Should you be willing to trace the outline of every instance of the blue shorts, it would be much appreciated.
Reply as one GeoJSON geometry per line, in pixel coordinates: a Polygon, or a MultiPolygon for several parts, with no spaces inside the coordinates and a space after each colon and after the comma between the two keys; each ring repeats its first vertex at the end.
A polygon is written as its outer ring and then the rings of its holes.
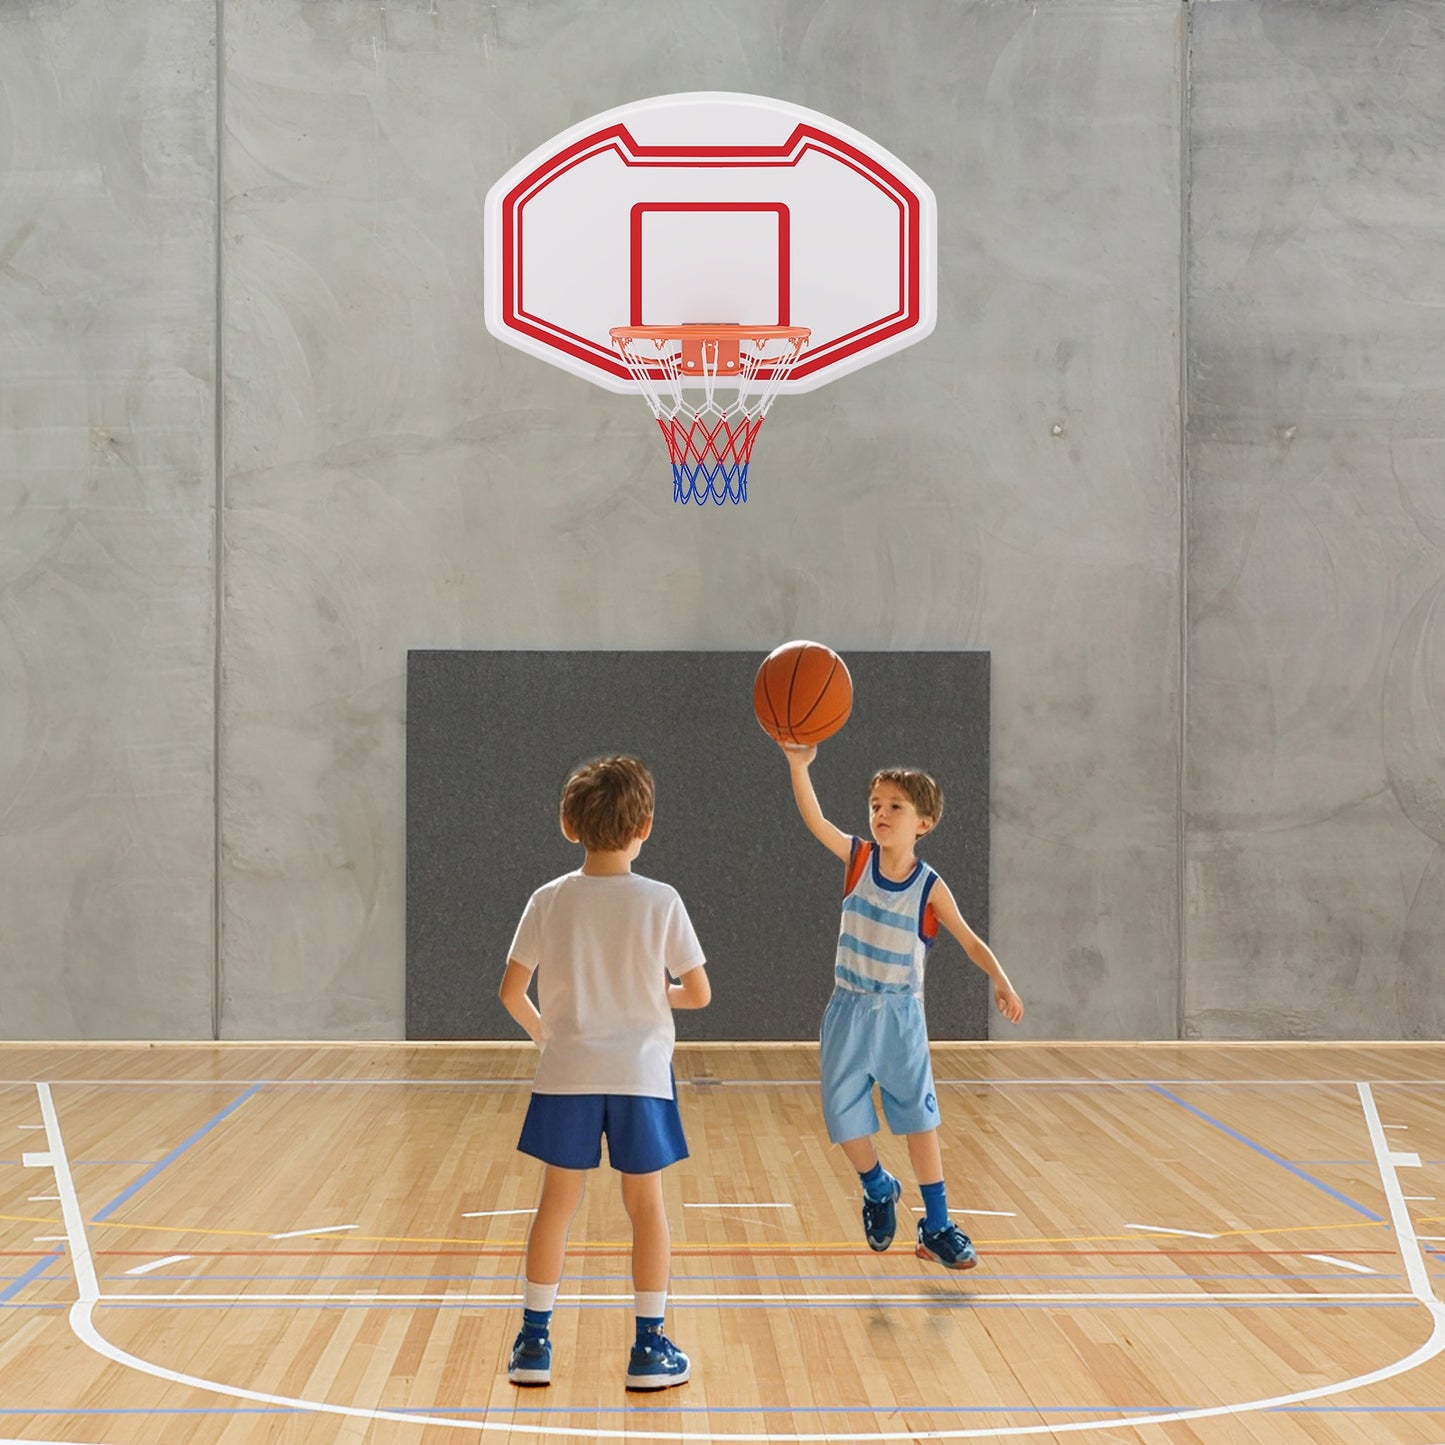
{"type": "Polygon", "coordinates": [[[609,1161],[614,1170],[629,1174],[650,1174],[689,1156],[678,1109],[675,1092],[671,1099],[617,1094],[532,1094],[517,1149],[555,1167],[577,1170],[595,1169],[601,1164],[601,1137],[607,1137],[609,1161]]]}
{"type": "Polygon", "coordinates": [[[873,1134],[880,1127],[872,1096],[873,1084],[879,1084],[886,1119],[893,1134],[914,1134],[934,1129],[940,1124],[922,1001],[912,994],[876,994],[836,988],[823,1015],[820,1039],[820,1070],[824,1118],[830,1141],[837,1143],[873,1134]]]}

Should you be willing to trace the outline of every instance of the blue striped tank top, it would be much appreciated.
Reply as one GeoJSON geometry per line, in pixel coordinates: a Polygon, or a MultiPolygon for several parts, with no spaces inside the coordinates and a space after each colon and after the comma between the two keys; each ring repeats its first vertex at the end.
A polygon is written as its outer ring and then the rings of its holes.
{"type": "Polygon", "coordinates": [[[835,986],[861,992],[922,995],[925,961],[938,931],[938,921],[928,897],[939,876],[920,859],[906,881],[894,882],[880,874],[876,844],[853,837],[848,867],[835,966],[835,986]]]}

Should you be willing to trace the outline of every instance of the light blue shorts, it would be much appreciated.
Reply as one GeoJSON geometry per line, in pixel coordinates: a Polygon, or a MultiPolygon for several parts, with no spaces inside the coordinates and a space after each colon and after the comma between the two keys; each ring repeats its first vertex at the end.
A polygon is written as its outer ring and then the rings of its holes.
{"type": "Polygon", "coordinates": [[[835,988],[821,1023],[820,1069],[824,1118],[830,1141],[837,1143],[873,1134],[880,1127],[872,1096],[873,1084],[879,1085],[888,1126],[894,1134],[920,1133],[935,1129],[940,1123],[922,1001],[911,994],[875,994],[835,988]]]}

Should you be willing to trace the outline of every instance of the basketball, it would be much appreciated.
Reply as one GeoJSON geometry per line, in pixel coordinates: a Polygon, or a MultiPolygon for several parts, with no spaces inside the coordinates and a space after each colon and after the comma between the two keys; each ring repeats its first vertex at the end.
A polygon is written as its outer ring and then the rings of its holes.
{"type": "Polygon", "coordinates": [[[780,743],[810,746],[831,737],[844,725],[850,713],[853,699],[852,679],[841,657],[820,642],[797,640],[780,645],[763,660],[754,679],[753,700],[757,720],[767,733],[780,743]]]}

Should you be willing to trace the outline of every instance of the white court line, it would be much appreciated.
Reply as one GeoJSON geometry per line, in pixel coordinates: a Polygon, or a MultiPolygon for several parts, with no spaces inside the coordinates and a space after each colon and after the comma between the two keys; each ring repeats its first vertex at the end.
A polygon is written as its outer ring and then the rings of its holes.
{"type": "Polygon", "coordinates": [[[1440,1334],[1445,1306],[1441,1306],[1434,1296],[1422,1252],[1413,1232],[1413,1226],[1394,1164],[1397,1157],[1389,1150],[1370,1086],[1361,1082],[1357,1087],[1376,1156],[1398,1245],[1414,1295],[1431,1308],[1435,1318],[1435,1328],[1431,1339],[1440,1334]]]}
{"type": "MultiPolygon", "coordinates": [[[[1124,1292],[1070,1291],[1018,1292],[971,1290],[956,1297],[961,1305],[981,1300],[1116,1303],[1150,1301],[1199,1303],[1208,1299],[1226,1307],[1267,1302],[1399,1301],[1409,1298],[1399,1292],[1318,1292],[1303,1296],[1287,1290],[1226,1292],[1205,1290],[1124,1292]]],[[[390,1303],[429,1302],[506,1305],[521,1304],[523,1294],[455,1292],[429,1293],[332,1292],[154,1293],[147,1290],[121,1295],[106,1293],[101,1303],[142,1300],[157,1303],[202,1302],[226,1305],[261,1302],[301,1304],[362,1301],[390,1303]]],[[[857,1292],[683,1293],[669,1290],[670,1303],[706,1304],[814,1302],[939,1303],[937,1291],[911,1292],[857,1292]]],[[[631,1303],[631,1294],[581,1293],[558,1297],[558,1303],[631,1303]]]]}
{"type": "Polygon", "coordinates": [[[535,1209],[523,1209],[498,1210],[488,1211],[463,1212],[461,1217],[467,1218],[493,1217],[497,1216],[534,1214],[535,1209]]]}
{"type": "Polygon", "coordinates": [[[796,1207],[790,1202],[767,1202],[738,1201],[734,1202],[709,1202],[683,1203],[682,1208],[746,1210],[775,1209],[792,1209],[796,1207]]]}
{"type": "Polygon", "coordinates": [[[719,1219],[736,1221],[748,1224],[750,1227],[776,1231],[781,1229],[782,1225],[758,1217],[751,1206],[737,1206],[736,1210],[728,1206],[715,1206],[712,1210],[718,1214],[719,1219]]]}
{"type": "Polygon", "coordinates": [[[189,1255],[183,1254],[165,1257],[124,1271],[126,1276],[140,1276],[168,1265],[185,1261],[193,1257],[189,1255]]]}
{"type": "Polygon", "coordinates": [[[59,1195],[40,1195],[38,1196],[30,1196],[26,1202],[59,1202],[59,1195]]]}
{"type": "Polygon", "coordinates": [[[39,1082],[36,1086],[51,1153],[55,1181],[62,1208],[62,1215],[69,1240],[69,1253],[77,1286],[78,1302],[97,1299],[98,1285],[80,1208],[67,1156],[64,1151],[58,1121],[49,1086],[39,1082]]]}
{"type": "MultiPolygon", "coordinates": [[[[1004,1211],[961,1208],[951,1208],[950,1213],[973,1216],[1007,1217],[1012,1218],[1017,1216],[1015,1211],[1004,1211]]],[[[912,1212],[920,1214],[926,1213],[926,1208],[922,1206],[911,1206],[912,1212]]]]}
{"type": "Polygon", "coordinates": [[[316,1235],[353,1230],[358,1228],[358,1224],[344,1224],[271,1234],[269,1237],[274,1240],[316,1235]]]}
{"type": "MultiPolygon", "coordinates": [[[[0,1437],[0,1445],[38,1445],[33,1438],[29,1440],[23,1440],[16,1437],[0,1437]]],[[[97,1445],[97,1442],[80,1442],[64,1440],[46,1440],[43,1445],[97,1445]]]]}
{"type": "Polygon", "coordinates": [[[1365,1274],[1374,1275],[1379,1273],[1373,1269],[1353,1262],[1322,1254],[1312,1254],[1303,1256],[1311,1260],[1340,1267],[1349,1270],[1365,1274]]]}
{"type": "Polygon", "coordinates": [[[1145,1224],[1129,1223],[1122,1226],[1127,1229],[1159,1234],[1184,1236],[1205,1239],[1218,1239],[1218,1235],[1214,1233],[1207,1233],[1177,1228],[1172,1228],[1145,1224]]]}
{"type": "Polygon", "coordinates": [[[1392,1217],[1398,1247],[1415,1297],[1430,1312],[1433,1329],[1425,1342],[1407,1355],[1367,1373],[1304,1390],[1237,1403],[1091,1421],[922,1431],[807,1434],[658,1431],[522,1424],[515,1421],[468,1420],[322,1402],[267,1393],[187,1374],[130,1354],[100,1335],[92,1317],[100,1295],[59,1126],[45,1084],[35,1085],[40,1090],[74,1265],[78,1296],[69,1313],[69,1324],[80,1342],[112,1362],[162,1380],[231,1398],[356,1419],[477,1432],[509,1431],[515,1436],[581,1439],[752,1442],[896,1441],[1023,1438],[1142,1428],[1190,1420],[1255,1413],[1356,1390],[1401,1375],[1445,1351],[1445,1307],[1435,1298],[1379,1123],[1369,1085],[1360,1082],[1358,1089],[1392,1217]]]}

